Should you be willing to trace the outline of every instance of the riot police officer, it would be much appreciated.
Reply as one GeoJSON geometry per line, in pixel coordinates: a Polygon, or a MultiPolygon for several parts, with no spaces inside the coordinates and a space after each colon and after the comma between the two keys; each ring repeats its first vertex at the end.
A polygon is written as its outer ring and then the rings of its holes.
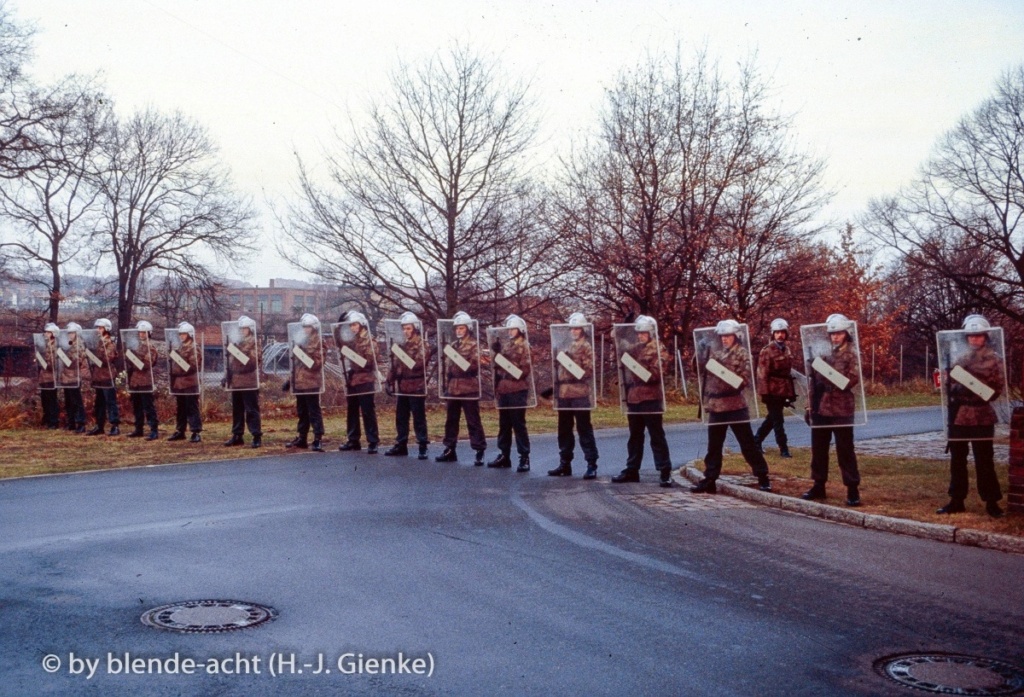
{"type": "Polygon", "coordinates": [[[349,349],[353,358],[343,359],[343,363],[346,367],[345,375],[346,387],[346,420],[347,430],[346,441],[339,446],[340,451],[357,451],[361,449],[360,413],[367,438],[367,454],[374,454],[378,453],[379,435],[375,405],[375,393],[378,386],[376,354],[373,340],[369,333],[368,318],[360,312],[350,311],[339,317],[339,322],[347,322],[352,339],[348,341],[338,338],[339,350],[349,349]]]}
{"type": "Polygon", "coordinates": [[[42,335],[42,346],[37,346],[37,355],[40,396],[42,411],[42,423],[48,429],[57,429],[59,425],[59,405],[56,381],[57,339],[59,328],[55,323],[50,322],[45,325],[42,335]]]}
{"type": "Polygon", "coordinates": [[[796,395],[792,373],[793,357],[787,343],[789,328],[788,322],[781,318],[776,318],[770,324],[771,340],[759,353],[757,369],[757,385],[758,393],[767,410],[767,416],[756,433],[756,443],[760,448],[770,432],[774,430],[775,439],[782,458],[791,458],[784,422],[784,408],[794,402],[796,395]]]}
{"type": "Polygon", "coordinates": [[[948,448],[950,455],[950,468],[949,503],[937,510],[938,514],[952,514],[966,511],[964,503],[969,489],[967,462],[969,448],[973,451],[978,493],[986,505],[986,512],[993,518],[1003,517],[1003,511],[999,505],[1002,495],[994,464],[994,428],[998,420],[992,403],[1002,395],[1005,382],[1005,363],[993,349],[990,337],[991,325],[984,316],[973,314],[965,318],[962,327],[966,336],[967,350],[952,364],[950,372],[962,371],[964,382],[960,382],[946,373],[948,448]]]}
{"type": "Polygon", "coordinates": [[[620,362],[634,367],[619,372],[626,388],[625,397],[629,435],[627,443],[627,459],[625,469],[610,479],[614,483],[638,482],[643,455],[645,432],[649,433],[654,462],[660,474],[660,482],[663,487],[671,487],[671,459],[663,425],[663,415],[665,408],[661,361],[658,342],[656,321],[651,317],[640,314],[634,323],[635,341],[623,352],[620,362]]]}
{"type": "Polygon", "coordinates": [[[418,460],[426,460],[429,441],[426,414],[426,367],[429,361],[430,351],[422,335],[422,323],[413,312],[403,312],[398,321],[403,335],[396,350],[392,350],[388,378],[389,389],[396,395],[396,409],[395,413],[396,439],[395,445],[384,452],[386,456],[408,456],[409,424],[411,416],[415,437],[419,447],[418,460]]]}
{"type": "Polygon", "coordinates": [[[125,348],[125,358],[133,357],[135,362],[126,359],[129,397],[132,403],[134,420],[134,430],[127,436],[131,438],[144,437],[144,424],[148,424],[150,429],[145,438],[150,441],[158,439],[158,419],[154,399],[155,386],[154,382],[153,367],[158,359],[157,349],[152,339],[153,325],[145,320],[140,320],[136,326],[138,338],[138,350],[130,352],[125,348]]]}
{"type": "Polygon", "coordinates": [[[262,432],[259,384],[259,353],[256,338],[256,321],[243,314],[237,321],[239,340],[232,345],[225,336],[225,346],[234,346],[234,350],[225,350],[225,387],[230,390],[232,403],[232,428],[230,437],[224,444],[225,448],[244,445],[243,433],[247,424],[252,437],[251,448],[260,448],[262,444],[262,432]]]}
{"type": "Polygon", "coordinates": [[[109,421],[111,425],[109,436],[119,435],[119,410],[114,382],[115,362],[118,356],[116,345],[111,335],[112,324],[108,318],[95,319],[94,326],[98,335],[97,351],[95,355],[100,364],[91,366],[92,383],[94,388],[94,417],[96,424],[86,435],[103,435],[105,423],[109,421]]]}
{"type": "Polygon", "coordinates": [[[176,352],[179,360],[170,359],[169,366],[170,391],[176,398],[176,425],[174,433],[168,437],[167,441],[179,441],[185,439],[186,428],[191,430],[190,443],[201,443],[202,421],[199,401],[201,388],[199,378],[201,367],[201,355],[195,341],[195,330],[192,324],[182,321],[176,329],[180,346],[168,350],[176,352]]]}
{"type": "Polygon", "coordinates": [[[293,356],[297,347],[306,360],[292,360],[292,372],[289,385],[296,399],[297,425],[297,437],[287,444],[287,448],[309,448],[317,452],[323,452],[322,443],[324,428],[320,399],[324,386],[323,363],[323,348],[321,336],[321,323],[315,315],[306,312],[301,318],[299,324],[301,330],[297,336],[292,337],[293,356]],[[313,433],[313,441],[311,447],[308,441],[308,435],[311,428],[313,433]]]}
{"type": "Polygon", "coordinates": [[[519,459],[517,472],[524,473],[530,471],[530,444],[526,419],[526,411],[532,378],[531,369],[530,347],[526,339],[526,323],[520,316],[513,314],[506,318],[504,326],[508,331],[507,342],[491,347],[496,356],[500,354],[505,360],[505,367],[494,360],[495,394],[499,419],[499,430],[497,438],[499,455],[486,466],[493,468],[510,468],[512,463],[510,457],[513,435],[519,459]]]}
{"type": "Polygon", "coordinates": [[[455,337],[444,350],[447,355],[441,357],[442,373],[441,398],[447,400],[444,441],[445,448],[442,454],[434,459],[438,462],[454,462],[458,460],[456,452],[461,416],[464,412],[470,439],[470,444],[475,453],[474,466],[483,466],[486,447],[486,439],[479,411],[480,387],[480,354],[478,342],[472,331],[474,321],[466,312],[458,311],[451,320],[455,337]]]}
{"type": "Polygon", "coordinates": [[[771,491],[768,467],[763,454],[754,437],[750,424],[750,412],[745,393],[752,389],[750,372],[751,358],[738,336],[743,326],[733,320],[721,320],[716,326],[714,332],[721,343],[721,348],[711,353],[707,364],[713,361],[733,375],[734,384],[702,365],[704,386],[701,396],[708,421],[708,449],[704,460],[705,468],[704,477],[690,490],[695,493],[715,493],[717,480],[721,473],[724,443],[730,427],[739,445],[744,458],[758,480],[759,488],[763,491],[771,491]]]}
{"type": "MultiPolygon", "coordinates": [[[[575,445],[573,432],[574,424],[587,467],[583,479],[592,481],[597,475],[597,463],[599,455],[591,419],[591,410],[595,407],[594,372],[594,350],[592,340],[593,326],[581,312],[575,312],[568,317],[567,321],[572,342],[560,352],[564,354],[559,361],[559,352],[553,347],[552,354],[555,359],[554,373],[555,377],[554,396],[555,406],[558,411],[557,433],[560,461],[558,467],[548,471],[548,476],[571,476],[575,445]]],[[[552,342],[555,343],[555,331],[552,327],[552,342]]]]}

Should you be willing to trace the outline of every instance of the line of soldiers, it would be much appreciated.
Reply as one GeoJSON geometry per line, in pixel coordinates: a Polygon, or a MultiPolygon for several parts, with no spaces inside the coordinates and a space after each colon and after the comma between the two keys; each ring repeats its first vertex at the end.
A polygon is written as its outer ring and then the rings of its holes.
{"type": "MultiPolygon", "coordinates": [[[[772,490],[762,444],[773,430],[782,457],[790,457],[784,423],[784,409],[802,412],[811,431],[811,487],[802,498],[825,499],[830,447],[833,439],[848,506],[861,506],[853,427],[867,422],[856,321],[834,313],[824,323],[800,327],[806,376],[795,369],[795,359],[788,346],[789,324],[779,317],[771,323],[771,340],[760,352],[755,370],[747,326],[730,319],[694,331],[701,418],[709,430],[704,476],[691,490],[696,493],[716,493],[726,435],[731,430],[762,491],[772,490]],[[755,434],[750,423],[759,416],[758,399],[766,405],[767,417],[755,434]]],[[[526,321],[511,314],[501,326],[489,328],[482,348],[478,322],[462,311],[437,323],[439,396],[447,405],[443,451],[435,461],[456,462],[461,419],[464,414],[476,466],[483,466],[487,443],[480,417],[483,366],[490,366],[496,406],[499,412],[498,455],[487,467],[510,468],[513,441],[518,455],[518,472],[530,472],[530,444],[525,411],[538,405],[526,321]]],[[[947,515],[965,510],[968,448],[974,451],[979,491],[989,514],[998,518],[1001,494],[993,463],[994,426],[1009,416],[1002,332],[979,315],[970,315],[958,331],[938,332],[945,423],[951,458],[950,503],[937,511],[947,515]]],[[[411,418],[420,461],[427,458],[428,440],[425,408],[430,354],[421,320],[411,312],[383,322],[387,346],[387,376],[383,375],[366,315],[349,311],[330,327],[338,350],[347,398],[347,431],[339,451],[358,451],[364,430],[370,455],[380,444],[374,397],[381,389],[396,397],[396,443],[383,454],[407,457],[411,418]]],[[[79,376],[89,372],[96,394],[92,435],[103,433],[106,420],[117,436],[119,420],[114,383],[118,356],[109,320],[99,319],[91,332],[72,322],[64,331],[50,323],[35,337],[45,424],[58,427],[56,389],[64,388],[68,429],[85,432],[79,376]]],[[[654,318],[639,315],[634,322],[612,325],[621,404],[629,426],[625,469],[610,479],[615,483],[637,482],[647,434],[662,487],[672,487],[670,453],[662,421],[666,406],[662,370],[666,357],[654,318]]],[[[548,476],[572,476],[576,432],[587,467],[583,479],[596,479],[598,452],[589,413],[597,406],[593,325],[578,311],[561,324],[551,325],[553,387],[543,393],[558,412],[559,463],[548,476]]],[[[320,399],[325,387],[325,351],[319,318],[309,313],[288,326],[290,376],[284,387],[296,396],[297,435],[286,447],[322,451],[324,430],[320,399]]],[[[245,316],[222,324],[225,353],[224,387],[232,393],[233,431],[225,446],[242,445],[245,425],[252,435],[252,447],[261,447],[258,353],[255,321],[245,316]]],[[[170,392],[177,399],[176,430],[168,440],[201,440],[200,394],[202,361],[191,324],[166,330],[170,392]]],[[[142,321],[132,330],[121,330],[128,389],[135,414],[135,437],[143,436],[143,423],[150,425],[149,440],[158,437],[152,368],[157,359],[150,323],[142,321]]]]}

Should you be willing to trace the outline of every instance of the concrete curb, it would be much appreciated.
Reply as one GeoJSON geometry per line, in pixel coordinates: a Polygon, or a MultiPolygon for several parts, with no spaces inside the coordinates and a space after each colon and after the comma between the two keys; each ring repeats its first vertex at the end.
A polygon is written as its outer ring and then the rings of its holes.
{"type": "MultiPolygon", "coordinates": [[[[859,527],[951,543],[984,548],[1010,553],[1024,554],[1024,538],[946,525],[920,522],[880,515],[864,513],[855,509],[841,508],[767,492],[720,480],[716,483],[718,492],[754,503],[859,527]]],[[[691,462],[680,467],[679,473],[694,484],[704,476],[691,462]]]]}

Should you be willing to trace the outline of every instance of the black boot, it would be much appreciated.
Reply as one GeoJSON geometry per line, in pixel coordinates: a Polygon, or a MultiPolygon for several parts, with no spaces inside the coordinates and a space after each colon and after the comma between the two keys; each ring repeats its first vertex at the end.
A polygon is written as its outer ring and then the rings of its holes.
{"type": "Polygon", "coordinates": [[[201,437],[200,433],[196,432],[193,432],[191,436],[190,441],[192,443],[200,443],[201,441],[201,437]]]}
{"type": "Polygon", "coordinates": [[[990,501],[986,503],[986,513],[991,517],[997,519],[1003,517],[1004,513],[1002,509],[996,501],[990,501]]]}
{"type": "Polygon", "coordinates": [[[670,467],[660,469],[660,487],[665,488],[670,488],[673,486],[672,475],[672,471],[670,467]]]}
{"type": "Polygon", "coordinates": [[[324,452],[320,438],[316,437],[313,441],[310,450],[317,452],[324,452]]]}
{"type": "MultiPolygon", "coordinates": [[[[474,466],[482,466],[486,463],[484,462],[485,454],[485,450],[475,450],[475,457],[474,466]]],[[[509,466],[511,466],[511,462],[509,462],[509,466]]]]}
{"type": "Polygon", "coordinates": [[[357,451],[361,450],[361,444],[358,442],[350,441],[346,441],[339,446],[338,451],[357,451]]]}
{"type": "Polygon", "coordinates": [[[548,476],[562,477],[560,476],[572,477],[572,472],[571,463],[563,460],[559,464],[556,468],[548,471],[548,476]]]}
{"type": "Polygon", "coordinates": [[[758,486],[761,491],[770,492],[772,491],[771,483],[767,474],[758,478],[758,486]]]}
{"type": "Polygon", "coordinates": [[[805,500],[821,500],[826,498],[826,489],[824,483],[815,483],[808,491],[801,495],[801,498],[805,500]]]}
{"type": "Polygon", "coordinates": [[[396,444],[390,448],[386,450],[383,454],[386,456],[408,456],[408,449],[406,443],[396,444]]]}
{"type": "Polygon", "coordinates": [[[487,468],[509,468],[513,465],[508,454],[500,452],[496,458],[487,464],[487,468]]]}
{"type": "Polygon", "coordinates": [[[116,436],[120,435],[119,425],[115,424],[113,425],[112,425],[108,433],[108,435],[112,436],[116,436]]]}
{"type": "Polygon", "coordinates": [[[152,441],[158,439],[159,435],[158,431],[154,428],[146,437],[146,441],[152,441]]]}
{"type": "Polygon", "coordinates": [[[789,450],[787,445],[782,445],[784,446],[780,446],[780,457],[788,459],[793,458],[789,450]]]}
{"type": "Polygon", "coordinates": [[[947,504],[936,511],[937,514],[952,514],[965,512],[966,510],[963,499],[952,499],[947,504]]]}
{"type": "Polygon", "coordinates": [[[131,433],[127,434],[127,438],[138,438],[144,436],[144,432],[143,428],[139,427],[134,429],[131,433]]]}
{"type": "Polygon", "coordinates": [[[855,507],[859,507],[861,503],[858,486],[855,485],[847,487],[848,493],[846,504],[848,506],[855,507]]]}
{"type": "Polygon", "coordinates": [[[366,453],[372,455],[378,453],[378,443],[369,443],[367,449],[366,453]]]}
{"type": "Polygon", "coordinates": [[[519,473],[529,472],[531,467],[529,455],[521,455],[519,459],[519,463],[516,471],[519,473]]]}
{"type": "Polygon", "coordinates": [[[596,479],[597,475],[597,467],[596,463],[588,463],[586,471],[582,478],[585,480],[591,480],[596,479]]]}
{"type": "Polygon", "coordinates": [[[639,473],[637,470],[625,469],[619,474],[610,478],[613,483],[634,483],[639,482],[639,473]]]}
{"type": "Polygon", "coordinates": [[[301,436],[297,436],[284,447],[289,448],[293,448],[308,449],[308,444],[307,439],[301,436]]]}
{"type": "Polygon", "coordinates": [[[223,443],[223,447],[229,447],[240,446],[244,444],[243,436],[238,435],[232,435],[228,440],[223,443]]]}
{"type": "Polygon", "coordinates": [[[251,445],[250,447],[254,449],[261,448],[262,443],[261,439],[261,435],[253,435],[251,445]]]}
{"type": "Polygon", "coordinates": [[[716,481],[705,478],[703,478],[695,485],[690,488],[691,493],[700,493],[717,494],[717,488],[716,481]]]}
{"type": "Polygon", "coordinates": [[[419,449],[418,460],[428,460],[428,446],[425,444],[420,444],[419,449]]]}
{"type": "Polygon", "coordinates": [[[169,441],[178,441],[185,440],[185,436],[184,432],[180,431],[175,431],[171,436],[166,439],[169,441]]]}
{"type": "Polygon", "coordinates": [[[89,436],[104,435],[104,427],[97,425],[91,429],[86,432],[86,435],[89,436]]]}
{"type": "Polygon", "coordinates": [[[440,456],[435,457],[435,462],[457,462],[458,459],[455,447],[446,447],[440,456]]]}

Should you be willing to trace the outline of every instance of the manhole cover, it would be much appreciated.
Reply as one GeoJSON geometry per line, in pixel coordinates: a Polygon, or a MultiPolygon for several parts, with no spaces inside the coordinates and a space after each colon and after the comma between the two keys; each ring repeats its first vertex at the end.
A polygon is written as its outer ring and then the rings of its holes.
{"type": "Polygon", "coordinates": [[[147,626],[187,633],[211,633],[231,631],[257,626],[276,618],[278,614],[274,608],[253,603],[230,600],[196,600],[178,602],[151,609],[141,616],[141,621],[147,626]]]}
{"type": "Polygon", "coordinates": [[[931,654],[908,654],[879,659],[875,664],[876,671],[902,685],[934,693],[954,695],[970,695],[989,696],[1018,694],[1024,687],[1024,671],[1008,663],[974,656],[935,653],[931,654]]]}

